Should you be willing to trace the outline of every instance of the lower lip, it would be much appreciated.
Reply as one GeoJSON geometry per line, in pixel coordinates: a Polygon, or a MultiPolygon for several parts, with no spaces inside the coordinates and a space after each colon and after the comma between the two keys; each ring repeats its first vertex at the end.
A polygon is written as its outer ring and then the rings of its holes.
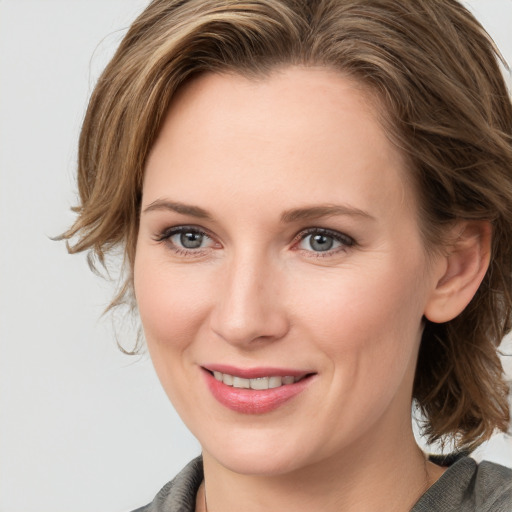
{"type": "Polygon", "coordinates": [[[310,384],[312,376],[305,377],[296,383],[265,390],[256,390],[236,388],[225,384],[215,379],[213,375],[207,371],[203,371],[209,389],[218,402],[230,409],[236,412],[247,414],[263,414],[275,410],[293,398],[300,393],[310,384]]]}

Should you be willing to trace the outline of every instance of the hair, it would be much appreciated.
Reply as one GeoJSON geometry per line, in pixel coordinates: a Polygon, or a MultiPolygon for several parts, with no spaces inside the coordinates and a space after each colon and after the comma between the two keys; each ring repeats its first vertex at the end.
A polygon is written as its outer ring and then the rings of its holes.
{"type": "Polygon", "coordinates": [[[378,97],[389,138],[405,153],[419,206],[420,225],[427,249],[440,246],[447,226],[460,219],[491,221],[493,232],[490,268],[469,306],[455,320],[442,324],[425,323],[412,394],[425,418],[424,432],[430,442],[453,438],[460,449],[474,449],[497,429],[506,430],[509,422],[508,389],[498,355],[500,341],[511,328],[512,295],[512,104],[499,66],[502,59],[491,38],[468,11],[454,0],[153,0],[134,22],[96,85],[85,116],[79,142],[78,169],[79,204],[75,223],[64,235],[71,253],[88,250],[91,261],[105,264],[105,256],[117,247],[125,254],[126,280],[110,306],[117,306],[133,297],[133,269],[145,162],[176,90],[194,75],[207,72],[232,72],[251,77],[265,77],[274,69],[290,65],[327,66],[355,79],[378,97]]]}

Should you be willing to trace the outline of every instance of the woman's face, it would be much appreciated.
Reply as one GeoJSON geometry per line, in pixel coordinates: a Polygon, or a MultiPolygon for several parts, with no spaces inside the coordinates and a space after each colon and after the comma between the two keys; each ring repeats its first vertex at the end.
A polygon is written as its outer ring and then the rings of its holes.
{"type": "Polygon", "coordinates": [[[436,280],[427,262],[418,226],[414,196],[404,176],[408,172],[399,151],[390,143],[376,117],[375,104],[356,83],[330,69],[289,67],[257,81],[230,74],[205,74],[183,88],[173,103],[147,163],[134,272],[136,296],[150,354],[165,391],[189,428],[199,440],[206,456],[237,472],[257,474],[280,474],[360,449],[372,450],[380,443],[395,449],[410,432],[411,389],[422,328],[423,313],[436,280]]]}

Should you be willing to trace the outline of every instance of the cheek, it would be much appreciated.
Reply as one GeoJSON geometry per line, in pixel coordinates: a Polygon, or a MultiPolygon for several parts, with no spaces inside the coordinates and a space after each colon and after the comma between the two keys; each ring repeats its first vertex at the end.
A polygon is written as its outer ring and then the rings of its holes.
{"type": "Polygon", "coordinates": [[[409,272],[400,273],[391,265],[384,266],[375,264],[365,269],[351,269],[337,276],[333,274],[318,286],[308,288],[310,293],[298,292],[297,296],[308,300],[296,301],[297,321],[309,330],[309,335],[332,360],[333,366],[354,372],[360,370],[362,375],[374,375],[387,372],[404,371],[415,355],[421,334],[422,326],[422,301],[418,292],[421,288],[417,282],[417,268],[411,267],[409,272]]]}
{"type": "Polygon", "coordinates": [[[136,258],[134,269],[134,282],[135,292],[138,308],[149,349],[159,346],[161,350],[181,350],[188,344],[205,309],[205,283],[198,275],[191,272],[176,272],[173,266],[148,257],[142,249],[136,258]]]}
{"type": "Polygon", "coordinates": [[[196,399],[191,399],[188,374],[194,363],[193,347],[204,320],[206,307],[204,294],[200,292],[205,288],[194,274],[183,269],[179,272],[167,261],[162,261],[151,252],[142,249],[137,253],[134,268],[134,284],[136,299],[148,350],[156,372],[163,387],[169,398],[184,419],[189,415],[189,402],[194,403],[196,399]]]}

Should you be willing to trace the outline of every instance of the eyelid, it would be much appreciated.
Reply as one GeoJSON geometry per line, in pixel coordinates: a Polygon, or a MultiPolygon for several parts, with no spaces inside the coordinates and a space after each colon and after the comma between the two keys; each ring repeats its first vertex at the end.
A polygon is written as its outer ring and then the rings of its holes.
{"type": "Polygon", "coordinates": [[[187,232],[195,232],[209,238],[213,238],[205,229],[198,226],[192,225],[178,225],[174,226],[168,227],[162,230],[158,233],[154,237],[156,241],[162,241],[171,237],[177,234],[187,232]]]}

